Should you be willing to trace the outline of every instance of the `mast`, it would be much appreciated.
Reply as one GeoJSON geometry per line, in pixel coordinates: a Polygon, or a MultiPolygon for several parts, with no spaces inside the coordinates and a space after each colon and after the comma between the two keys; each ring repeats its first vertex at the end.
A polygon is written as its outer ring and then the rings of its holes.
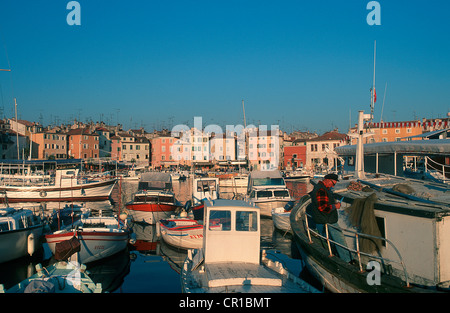
{"type": "Polygon", "coordinates": [[[244,100],[242,100],[243,114],[244,124],[244,128],[246,128],[246,120],[245,113],[244,100]]]}
{"type": "Polygon", "coordinates": [[[370,105],[372,117],[371,120],[373,119],[374,110],[374,106],[376,101],[376,95],[375,84],[375,80],[376,74],[375,76],[376,60],[376,39],[374,42],[374,60],[373,79],[373,85],[371,89],[371,105],[370,105]]]}

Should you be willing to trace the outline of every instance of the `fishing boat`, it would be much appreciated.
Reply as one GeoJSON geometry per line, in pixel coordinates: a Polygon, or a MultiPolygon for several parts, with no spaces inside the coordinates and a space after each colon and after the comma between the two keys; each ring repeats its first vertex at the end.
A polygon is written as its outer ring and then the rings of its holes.
{"type": "Polygon", "coordinates": [[[55,258],[59,260],[65,260],[69,258],[76,260],[78,262],[85,264],[105,258],[115,254],[126,248],[130,238],[130,234],[127,228],[127,225],[113,216],[101,216],[95,217],[91,216],[86,218],[82,218],[73,224],[68,228],[56,231],[45,236],[46,241],[55,258]]]}
{"type": "Polygon", "coordinates": [[[202,249],[194,249],[188,250],[188,255],[183,265],[181,276],[183,292],[189,293],[246,292],[294,292],[299,293],[314,292],[318,291],[302,280],[288,272],[281,263],[272,261],[265,257],[265,251],[261,259],[260,240],[260,210],[242,200],[231,200],[220,199],[212,201],[207,201],[205,207],[204,245],[202,249]]]}
{"type": "Polygon", "coordinates": [[[56,230],[67,227],[67,226],[72,224],[77,221],[81,218],[86,218],[91,214],[91,210],[82,204],[78,204],[70,203],[72,204],[67,204],[61,209],[55,209],[49,217],[48,222],[51,230],[56,230]]]}
{"type": "Polygon", "coordinates": [[[294,200],[291,195],[281,174],[277,169],[273,171],[254,171],[250,173],[247,191],[247,200],[253,203],[261,209],[261,215],[265,217],[271,217],[271,210],[277,207],[284,206],[289,202],[294,200]]]}
{"type": "MultiPolygon", "coordinates": [[[[309,195],[305,195],[293,209],[290,216],[291,227],[294,235],[293,239],[309,272],[314,276],[331,292],[415,292],[450,291],[450,247],[448,243],[450,230],[450,190],[449,185],[379,173],[364,173],[364,147],[359,137],[356,158],[356,169],[353,178],[339,181],[334,187],[334,197],[342,202],[339,212],[339,229],[345,236],[345,246],[334,242],[329,235],[331,225],[326,225],[324,235],[316,230],[310,211],[311,199],[309,195]],[[350,264],[343,260],[336,251],[338,246],[352,257],[350,264]]],[[[360,111],[359,121],[364,120],[364,113],[360,111]]],[[[357,133],[362,137],[362,132],[357,133]]]]}
{"type": "Polygon", "coordinates": [[[290,219],[290,217],[291,211],[295,202],[293,201],[287,203],[284,207],[281,207],[273,208],[271,212],[272,216],[273,223],[275,228],[284,232],[291,232],[290,219]]]}
{"type": "Polygon", "coordinates": [[[40,239],[42,235],[44,226],[44,221],[37,215],[35,215],[32,209],[6,207],[8,208],[0,208],[0,263],[9,261],[28,255],[32,256],[41,246],[41,242],[40,239]]]}
{"type": "Polygon", "coordinates": [[[143,173],[139,182],[138,191],[132,196],[132,200],[126,204],[126,208],[134,222],[141,222],[149,224],[155,224],[162,219],[167,218],[176,213],[181,207],[181,203],[176,198],[172,188],[171,174],[167,173],[157,173],[150,172],[146,173],[143,173]]]}
{"type": "Polygon", "coordinates": [[[86,265],[73,262],[60,261],[45,268],[40,264],[35,265],[37,273],[31,276],[14,286],[6,290],[5,291],[4,285],[0,284],[0,293],[102,293],[102,285],[99,283],[94,283],[92,279],[88,276],[86,269],[86,265]]]}
{"type": "Polygon", "coordinates": [[[0,192],[4,192],[7,198],[0,196],[0,201],[5,202],[7,199],[10,203],[17,202],[47,202],[70,201],[82,202],[85,201],[98,201],[109,200],[112,191],[117,179],[83,179],[78,175],[79,169],[57,169],[54,178],[53,176],[49,182],[48,177],[43,177],[42,180],[25,180],[17,182],[12,182],[9,180],[2,181],[0,188],[0,192]]]}

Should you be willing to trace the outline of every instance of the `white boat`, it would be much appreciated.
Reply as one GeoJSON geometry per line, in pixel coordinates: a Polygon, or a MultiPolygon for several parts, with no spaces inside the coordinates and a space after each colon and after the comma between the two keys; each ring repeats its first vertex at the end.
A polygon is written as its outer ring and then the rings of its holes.
{"type": "Polygon", "coordinates": [[[70,258],[74,259],[78,262],[85,264],[105,258],[115,254],[126,248],[130,238],[130,235],[126,225],[115,217],[109,216],[101,216],[97,217],[92,217],[82,218],[71,226],[71,228],[59,230],[51,234],[45,236],[46,242],[57,260],[64,260],[70,258]]]}
{"type": "Polygon", "coordinates": [[[267,217],[271,217],[271,210],[277,207],[284,206],[289,202],[294,200],[290,193],[282,176],[280,171],[276,170],[272,171],[254,171],[250,173],[247,191],[247,200],[253,203],[261,209],[261,215],[267,217]]]}
{"type": "Polygon", "coordinates": [[[290,274],[281,263],[272,261],[266,258],[264,251],[260,259],[260,211],[246,202],[239,200],[228,200],[220,199],[213,201],[207,201],[205,208],[204,247],[200,249],[188,250],[188,255],[183,265],[181,276],[183,292],[189,293],[248,292],[294,292],[299,293],[314,292],[318,291],[302,280],[290,274]]]}
{"type": "MultiPolygon", "coordinates": [[[[341,207],[339,211],[339,227],[345,237],[345,246],[340,245],[342,252],[350,254],[353,260],[349,263],[340,258],[334,250],[337,245],[328,235],[332,226],[327,225],[325,235],[317,233],[310,212],[310,195],[304,196],[291,212],[291,227],[294,235],[293,239],[309,272],[314,276],[331,292],[417,292],[450,291],[450,237],[450,187],[446,184],[441,184],[378,173],[370,174],[364,172],[364,166],[362,138],[363,132],[358,132],[358,146],[356,150],[356,162],[355,176],[351,179],[339,181],[334,187],[335,199],[341,201],[341,207]]],[[[362,128],[363,113],[361,110],[358,127],[362,128]]],[[[342,150],[350,149],[344,146],[342,150]]],[[[335,150],[340,153],[341,148],[335,150]]]]}
{"type": "Polygon", "coordinates": [[[90,180],[81,180],[78,176],[79,169],[56,170],[55,177],[49,181],[44,176],[42,181],[26,181],[11,183],[4,181],[0,188],[0,192],[5,192],[7,199],[3,197],[0,198],[3,202],[47,202],[70,201],[80,202],[87,201],[101,201],[109,199],[117,179],[103,179],[94,181],[90,180]]]}
{"type": "Polygon", "coordinates": [[[295,202],[292,201],[287,203],[284,207],[281,207],[273,208],[271,212],[272,216],[273,223],[275,228],[280,230],[284,232],[291,232],[290,220],[290,216],[292,208],[295,202]]]}
{"type": "Polygon", "coordinates": [[[213,200],[218,199],[220,195],[219,186],[219,179],[212,177],[202,177],[198,178],[194,178],[193,181],[192,196],[194,201],[192,205],[196,205],[199,202],[204,199],[208,199],[213,200]]]}
{"type": "Polygon", "coordinates": [[[132,200],[126,204],[126,208],[134,222],[141,222],[149,224],[156,224],[159,220],[167,218],[176,213],[177,210],[181,208],[181,203],[176,198],[172,188],[171,174],[167,173],[148,172],[142,174],[139,184],[139,190],[132,196],[132,200]]]}
{"type": "Polygon", "coordinates": [[[297,181],[301,181],[308,182],[311,176],[310,174],[303,170],[297,170],[295,171],[287,172],[285,176],[285,180],[289,181],[293,180],[297,181]]]}
{"type": "Polygon", "coordinates": [[[185,249],[183,250],[194,249],[198,249],[203,247],[203,226],[202,222],[186,217],[174,217],[172,218],[164,219],[159,221],[159,232],[164,241],[168,244],[179,249],[185,249]]]}
{"type": "Polygon", "coordinates": [[[2,284],[0,284],[0,293],[102,293],[102,285],[99,283],[94,283],[87,273],[86,269],[86,265],[82,264],[62,261],[43,268],[41,264],[36,265],[37,273],[33,275],[14,286],[6,290],[2,284]]]}
{"type": "Polygon", "coordinates": [[[243,174],[240,174],[236,175],[231,175],[231,177],[223,178],[220,179],[220,185],[221,187],[236,188],[246,188],[248,185],[248,175],[243,174]]]}
{"type": "Polygon", "coordinates": [[[28,255],[33,255],[35,251],[41,247],[41,243],[40,238],[43,232],[44,223],[41,218],[34,214],[31,209],[17,209],[8,207],[0,209],[0,263],[9,261],[28,255]]]}

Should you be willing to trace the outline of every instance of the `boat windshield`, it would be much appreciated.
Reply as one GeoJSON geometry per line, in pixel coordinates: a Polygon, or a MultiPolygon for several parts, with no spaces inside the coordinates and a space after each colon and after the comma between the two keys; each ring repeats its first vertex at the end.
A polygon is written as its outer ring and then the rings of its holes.
{"type": "Polygon", "coordinates": [[[288,190],[274,190],[273,192],[275,197],[289,197],[289,193],[288,190]]]}
{"type": "Polygon", "coordinates": [[[253,185],[256,186],[284,186],[285,184],[283,178],[255,178],[253,181],[253,185]]]}

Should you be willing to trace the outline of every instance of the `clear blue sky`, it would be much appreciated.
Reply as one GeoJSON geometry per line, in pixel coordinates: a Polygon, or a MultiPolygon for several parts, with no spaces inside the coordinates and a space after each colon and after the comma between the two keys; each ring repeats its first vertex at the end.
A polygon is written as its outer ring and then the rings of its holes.
{"type": "Polygon", "coordinates": [[[37,122],[41,116],[44,123],[67,122],[74,118],[124,124],[125,129],[143,126],[148,130],[182,124],[192,126],[194,116],[202,116],[204,126],[211,124],[232,125],[243,124],[242,99],[245,103],[247,123],[277,124],[284,130],[308,130],[322,133],[336,127],[344,133],[355,123],[358,110],[370,111],[370,90],[373,80],[373,45],[377,41],[376,76],[377,102],[375,106],[375,120],[379,121],[382,108],[385,121],[410,120],[420,118],[445,117],[450,107],[450,1],[381,1],[381,26],[368,26],[366,0],[315,1],[257,0],[132,0],[79,0],[81,7],[81,26],[69,26],[66,21],[68,1],[1,0],[0,5],[0,68],[12,67],[12,73],[0,72],[0,106],[7,117],[13,117],[13,97],[17,98],[20,118],[37,122]],[[386,82],[387,88],[385,103],[382,107],[386,82]]]}

